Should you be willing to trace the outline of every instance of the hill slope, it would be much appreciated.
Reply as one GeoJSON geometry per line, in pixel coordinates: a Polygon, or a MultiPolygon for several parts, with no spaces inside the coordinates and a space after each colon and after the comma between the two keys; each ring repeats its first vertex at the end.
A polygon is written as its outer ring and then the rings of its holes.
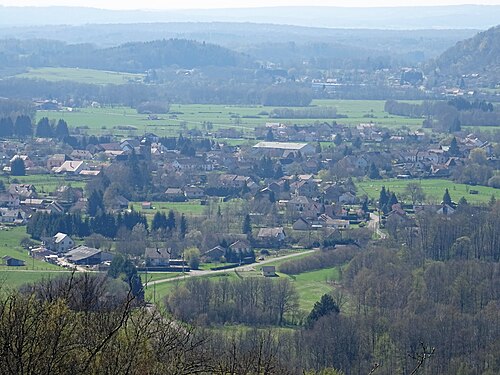
{"type": "Polygon", "coordinates": [[[463,75],[467,79],[474,79],[478,80],[484,85],[492,85],[500,83],[500,25],[480,33],[469,39],[459,42],[453,47],[445,51],[434,63],[432,67],[436,69],[443,78],[454,79],[460,79],[463,75]]]}

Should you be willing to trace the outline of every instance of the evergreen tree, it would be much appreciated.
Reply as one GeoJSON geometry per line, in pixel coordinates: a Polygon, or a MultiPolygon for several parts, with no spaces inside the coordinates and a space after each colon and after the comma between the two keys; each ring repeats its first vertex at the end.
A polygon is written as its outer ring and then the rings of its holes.
{"type": "Polygon", "coordinates": [[[314,304],[313,308],[310,313],[306,319],[306,324],[309,328],[313,326],[315,322],[321,318],[321,317],[326,316],[332,314],[340,314],[340,309],[332,297],[328,294],[324,294],[319,301],[314,304]]]}
{"type": "Polygon", "coordinates": [[[399,203],[395,193],[393,192],[390,196],[390,198],[388,204],[388,208],[391,209],[393,205],[399,203]]]}
{"type": "Polygon", "coordinates": [[[26,170],[24,160],[19,157],[17,157],[11,164],[11,175],[14,176],[25,176],[26,174],[26,170]]]}
{"type": "Polygon", "coordinates": [[[166,225],[167,229],[172,230],[176,228],[176,225],[175,214],[173,210],[170,210],[168,214],[167,222],[166,225]]]}
{"type": "Polygon", "coordinates": [[[360,137],[358,136],[357,136],[352,143],[352,146],[358,149],[360,149],[362,145],[362,141],[360,137]]]}
{"type": "Polygon", "coordinates": [[[99,211],[104,211],[104,207],[103,196],[101,192],[102,191],[94,190],[90,195],[87,202],[87,213],[91,216],[95,216],[97,215],[99,211]]]}
{"type": "Polygon", "coordinates": [[[250,235],[252,234],[252,230],[251,219],[249,214],[246,214],[242,226],[242,233],[245,234],[250,235]]]}
{"type": "Polygon", "coordinates": [[[450,144],[448,152],[450,156],[458,156],[460,155],[460,151],[458,145],[456,137],[453,137],[453,138],[450,144]]]}
{"type": "Polygon", "coordinates": [[[448,205],[450,206],[452,205],[452,201],[447,187],[445,190],[445,192],[443,198],[443,203],[448,205]]]}
{"type": "Polygon", "coordinates": [[[21,138],[28,137],[26,136],[31,136],[33,132],[31,120],[29,116],[25,115],[21,115],[16,118],[16,120],[14,124],[14,134],[21,138]]]}
{"type": "Polygon", "coordinates": [[[265,140],[268,141],[274,141],[274,137],[273,132],[271,128],[269,128],[266,135],[265,140]]]}
{"type": "Polygon", "coordinates": [[[369,178],[372,179],[380,179],[381,177],[379,171],[374,162],[372,162],[370,166],[369,173],[369,178]]]}
{"type": "Polygon", "coordinates": [[[46,117],[42,117],[37,124],[35,134],[37,137],[50,138],[53,136],[53,132],[48,118],[46,117]]]}
{"type": "Polygon", "coordinates": [[[335,138],[334,139],[334,143],[336,146],[340,146],[342,144],[343,140],[341,134],[336,134],[335,138]]]}
{"type": "Polygon", "coordinates": [[[0,137],[10,137],[13,135],[14,129],[14,125],[11,118],[10,117],[0,118],[0,137]]]}
{"type": "Polygon", "coordinates": [[[182,239],[184,239],[187,233],[188,227],[187,219],[186,218],[184,214],[182,214],[181,217],[179,228],[179,237],[182,239]]]}
{"type": "Polygon", "coordinates": [[[381,209],[388,203],[389,197],[386,191],[386,190],[385,186],[382,186],[379,197],[379,208],[381,209]]]}
{"type": "Polygon", "coordinates": [[[65,120],[61,119],[59,119],[54,132],[56,137],[60,140],[64,140],[65,138],[69,136],[69,131],[68,126],[65,120]]]}

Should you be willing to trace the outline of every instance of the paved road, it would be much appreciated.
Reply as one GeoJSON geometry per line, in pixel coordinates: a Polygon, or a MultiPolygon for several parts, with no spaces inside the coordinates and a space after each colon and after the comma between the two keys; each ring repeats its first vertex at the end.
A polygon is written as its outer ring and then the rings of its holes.
{"type": "Polygon", "coordinates": [[[162,283],[175,281],[177,280],[181,280],[188,277],[192,277],[221,274],[234,271],[240,271],[242,272],[255,270],[255,266],[261,266],[267,264],[272,263],[279,260],[283,260],[310,253],[311,253],[317,250],[307,250],[283,256],[277,257],[269,258],[263,261],[258,262],[229,269],[212,271],[210,270],[193,270],[182,275],[175,277],[166,279],[162,279],[150,282],[145,284],[145,286],[149,286],[162,283]]]}
{"type": "Polygon", "coordinates": [[[368,228],[369,228],[377,234],[380,238],[381,239],[385,239],[387,238],[387,234],[381,231],[380,228],[380,216],[376,214],[372,213],[370,213],[370,220],[368,223],[368,228]]]}

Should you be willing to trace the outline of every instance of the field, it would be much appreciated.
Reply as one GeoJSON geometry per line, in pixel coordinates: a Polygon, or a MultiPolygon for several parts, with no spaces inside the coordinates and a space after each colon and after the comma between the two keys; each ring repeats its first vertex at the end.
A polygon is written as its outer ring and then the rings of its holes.
{"type": "Polygon", "coordinates": [[[18,270],[53,271],[63,270],[62,268],[42,261],[36,260],[29,256],[28,251],[20,246],[20,241],[25,237],[29,237],[26,233],[26,227],[22,226],[14,227],[8,227],[2,226],[0,230],[0,259],[4,256],[8,256],[25,261],[26,265],[22,267],[9,267],[0,265],[0,271],[11,270],[13,269],[18,270]]]}
{"type": "Polygon", "coordinates": [[[37,192],[43,195],[53,192],[59,187],[65,185],[69,185],[75,188],[83,188],[85,185],[85,181],[83,181],[81,177],[78,177],[78,180],[74,179],[70,176],[54,175],[48,175],[46,174],[42,175],[37,175],[17,176],[13,177],[7,176],[0,176],[0,180],[2,180],[6,187],[16,179],[19,183],[34,184],[37,192]]]}
{"type": "Polygon", "coordinates": [[[53,278],[61,276],[65,274],[69,275],[71,273],[67,271],[38,271],[24,270],[24,271],[15,269],[17,270],[2,271],[0,277],[0,289],[14,289],[18,288],[23,285],[31,283],[50,278],[53,278]]]}
{"type": "MultiPolygon", "coordinates": [[[[148,132],[153,132],[161,136],[177,135],[181,131],[197,128],[203,130],[203,122],[212,122],[214,130],[222,128],[233,128],[242,131],[251,136],[254,128],[263,125],[267,122],[279,122],[287,124],[309,124],[318,121],[332,122],[332,119],[273,119],[261,112],[270,112],[274,107],[252,106],[196,105],[171,104],[169,114],[159,115],[157,120],[149,120],[147,115],[138,114],[134,109],[122,107],[85,108],[68,111],[38,111],[37,118],[45,117],[57,120],[61,118],[65,119],[70,127],[88,127],[89,134],[114,134],[126,136],[131,136],[148,132]],[[118,126],[129,126],[131,130],[119,130],[118,126]]],[[[421,128],[422,121],[418,119],[409,119],[384,112],[384,100],[317,100],[312,102],[312,106],[323,106],[336,107],[339,114],[345,114],[349,118],[337,119],[339,123],[354,125],[372,121],[377,124],[389,127],[408,126],[414,128],[421,128]]]]}
{"type": "Polygon", "coordinates": [[[16,75],[16,78],[23,78],[43,80],[54,82],[57,81],[73,81],[78,83],[104,85],[107,84],[113,84],[117,85],[124,84],[131,82],[142,82],[144,78],[144,74],[135,74],[120,72],[96,70],[91,69],[69,68],[55,68],[48,67],[44,68],[29,69],[27,72],[16,75]]]}
{"type": "Polygon", "coordinates": [[[372,199],[378,199],[381,188],[384,186],[397,194],[402,193],[409,182],[418,182],[422,187],[426,195],[426,199],[427,203],[438,204],[441,202],[446,188],[448,188],[451,197],[454,202],[458,202],[461,197],[465,197],[468,202],[472,204],[485,204],[490,200],[492,195],[497,199],[500,199],[500,189],[481,186],[470,186],[463,184],[458,184],[451,181],[440,179],[406,180],[394,179],[387,179],[383,180],[367,180],[356,182],[359,196],[365,194],[372,199]],[[476,190],[479,194],[469,194],[470,190],[476,190]]]}

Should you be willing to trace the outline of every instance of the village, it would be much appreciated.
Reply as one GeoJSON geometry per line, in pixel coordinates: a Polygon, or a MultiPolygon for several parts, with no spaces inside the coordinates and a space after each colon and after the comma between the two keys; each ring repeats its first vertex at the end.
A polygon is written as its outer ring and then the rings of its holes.
{"type": "MultiPolygon", "coordinates": [[[[396,198],[389,195],[390,203],[383,207],[356,186],[355,179],[398,179],[411,182],[433,179],[452,179],[458,175],[468,177],[469,194],[478,194],[473,185],[485,183],[475,180],[473,160],[492,175],[499,166],[498,152],[491,143],[465,132],[450,137],[430,131],[402,129],[391,131],[371,123],[362,123],[355,127],[323,122],[300,127],[274,122],[255,128],[255,141],[234,146],[226,139],[242,135],[233,129],[221,129],[213,133],[191,132],[168,138],[149,133],[142,136],[118,139],[114,137],[76,136],[72,147],[54,137],[38,137],[21,141],[5,140],[1,143],[0,157],[6,178],[0,198],[0,221],[3,225],[30,226],[43,215],[56,218],[72,215],[88,218],[86,230],[70,229],[61,223],[37,230],[27,230],[35,241],[29,249],[31,257],[66,267],[106,270],[116,252],[132,256],[139,270],[186,272],[208,262],[213,269],[251,264],[281,249],[323,247],[354,243],[367,236],[385,236],[385,231],[397,225],[412,226],[413,217],[420,211],[430,210],[450,216],[456,208],[456,202],[433,201],[414,194],[396,198]],[[95,231],[88,220],[108,213],[116,216],[133,212],[139,216],[122,232],[118,221],[109,232],[97,223],[95,231]],[[201,206],[196,214],[180,212],[182,205],[201,206]],[[129,241],[137,247],[124,246],[124,238],[140,232],[138,240],[129,241]],[[51,179],[57,181],[47,190],[43,184],[51,179]],[[99,241],[84,240],[96,236],[107,239],[99,241]],[[156,209],[163,201],[166,205],[163,210],[156,209]],[[214,225],[206,232],[207,222],[214,225]]],[[[6,265],[24,265],[23,261],[8,256],[3,260],[6,265]]]]}

